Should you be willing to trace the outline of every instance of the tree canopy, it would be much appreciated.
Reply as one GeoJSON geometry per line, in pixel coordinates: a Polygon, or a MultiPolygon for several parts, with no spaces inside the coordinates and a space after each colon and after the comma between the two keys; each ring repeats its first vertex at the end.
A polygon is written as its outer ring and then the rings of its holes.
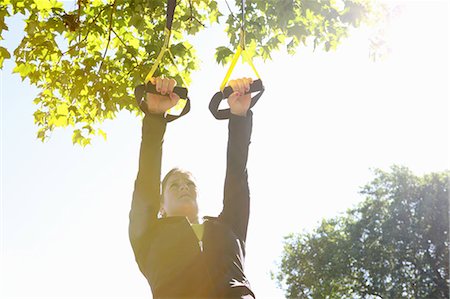
{"type": "Polygon", "coordinates": [[[433,173],[418,177],[405,167],[393,166],[390,172],[375,170],[375,179],[362,188],[361,193],[367,198],[355,208],[348,210],[346,214],[333,219],[323,220],[320,226],[310,233],[292,234],[286,238],[284,250],[279,270],[276,276],[277,281],[285,288],[287,298],[443,298],[449,298],[449,192],[450,172],[433,173]]]}
{"type": "MultiPolygon", "coordinates": [[[[166,3],[162,0],[77,0],[74,10],[66,10],[59,0],[0,0],[0,40],[7,29],[7,18],[19,14],[25,17],[25,36],[16,49],[8,49],[0,46],[0,68],[5,59],[10,59],[13,52],[16,65],[13,72],[20,74],[22,80],[27,79],[41,91],[33,101],[38,106],[33,116],[38,127],[37,137],[44,142],[53,128],[73,126],[73,142],[84,146],[90,143],[90,136],[97,134],[106,136],[99,126],[106,119],[112,119],[123,109],[140,113],[134,102],[133,91],[135,86],[142,83],[163,44],[166,13],[166,3]]],[[[256,57],[271,59],[271,52],[284,48],[291,54],[295,54],[298,47],[309,43],[327,50],[335,49],[341,40],[347,36],[350,28],[375,19],[376,12],[375,5],[368,0],[319,1],[313,0],[246,0],[246,39],[249,51],[256,57]]],[[[178,73],[166,56],[156,73],[175,77],[179,83],[182,76],[189,84],[191,73],[198,69],[199,61],[195,50],[188,38],[216,23],[224,24],[230,40],[216,46],[216,62],[224,64],[230,59],[239,41],[240,18],[238,13],[242,0],[236,0],[234,14],[220,10],[216,0],[179,0],[172,29],[172,42],[170,48],[182,73],[178,73]]]]}

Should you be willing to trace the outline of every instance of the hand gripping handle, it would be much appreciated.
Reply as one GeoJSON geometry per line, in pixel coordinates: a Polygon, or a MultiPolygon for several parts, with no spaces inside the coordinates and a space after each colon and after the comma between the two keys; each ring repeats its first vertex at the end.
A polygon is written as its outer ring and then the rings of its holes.
{"type": "MultiPolygon", "coordinates": [[[[219,106],[222,100],[227,99],[233,92],[232,88],[228,85],[222,92],[220,91],[215,94],[212,98],[209,105],[209,109],[213,115],[217,119],[228,119],[230,116],[230,109],[219,110],[219,106]]],[[[257,102],[263,93],[264,91],[264,87],[262,81],[259,79],[253,82],[250,86],[250,91],[245,94],[259,91],[259,93],[253,97],[251,101],[250,108],[252,108],[257,102]]]]}
{"type": "MultiPolygon", "coordinates": [[[[144,105],[145,101],[145,97],[144,97],[147,92],[149,93],[160,94],[160,93],[156,91],[156,86],[150,83],[145,84],[147,85],[141,84],[136,87],[134,92],[136,101],[141,110],[145,113],[148,113],[146,105],[144,105]]],[[[188,96],[188,90],[183,87],[175,87],[174,92],[182,99],[186,99],[187,102],[180,115],[174,115],[166,114],[165,119],[166,117],[167,123],[177,119],[186,114],[190,111],[190,100],[188,96]]]]}
{"type": "MultiPolygon", "coordinates": [[[[181,99],[187,99],[188,95],[188,91],[186,88],[182,87],[175,86],[173,90],[173,92],[177,94],[181,99]]],[[[157,94],[161,94],[156,90],[156,86],[155,85],[148,82],[146,85],[145,91],[149,93],[157,94]]]]}

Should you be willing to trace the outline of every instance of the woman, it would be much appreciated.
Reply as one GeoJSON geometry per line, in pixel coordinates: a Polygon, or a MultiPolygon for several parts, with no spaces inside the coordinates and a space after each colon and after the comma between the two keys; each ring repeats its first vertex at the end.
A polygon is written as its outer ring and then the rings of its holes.
{"type": "Polygon", "coordinates": [[[246,166],[252,128],[252,113],[249,109],[252,95],[246,93],[252,80],[247,78],[229,81],[234,93],[228,98],[231,114],[229,121],[229,136],[227,150],[227,166],[224,190],[223,209],[218,217],[204,217],[204,223],[198,223],[197,191],[195,181],[189,172],[179,169],[173,169],[167,174],[162,182],[162,192],[160,192],[161,159],[163,138],[166,127],[164,112],[177,104],[179,98],[173,91],[175,80],[166,78],[155,78],[151,80],[160,94],[146,94],[147,112],[143,120],[142,135],[139,163],[139,169],[135,185],[130,216],[129,235],[137,263],[152,289],[153,298],[255,298],[243,270],[244,266],[245,246],[249,214],[249,192],[246,166]]]}

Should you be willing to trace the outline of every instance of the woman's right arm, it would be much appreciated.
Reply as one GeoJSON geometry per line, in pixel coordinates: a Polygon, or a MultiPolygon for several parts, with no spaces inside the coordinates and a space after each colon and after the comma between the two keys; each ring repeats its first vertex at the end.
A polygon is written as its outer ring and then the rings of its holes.
{"type": "Polygon", "coordinates": [[[153,94],[147,93],[146,96],[147,113],[143,120],[141,145],[140,150],[138,174],[135,183],[131,208],[129,215],[130,220],[129,229],[129,235],[135,256],[138,263],[146,253],[151,241],[151,230],[156,221],[160,206],[160,188],[162,145],[167,122],[163,116],[164,112],[177,104],[179,97],[172,91],[177,81],[167,78],[152,78],[151,82],[156,85],[156,89],[161,94],[153,94]]]}
{"type": "Polygon", "coordinates": [[[156,115],[146,115],[143,120],[142,131],[142,137],[140,150],[138,174],[135,182],[131,208],[129,215],[130,222],[129,225],[129,236],[137,261],[141,258],[150,242],[151,234],[151,226],[156,222],[160,204],[160,187],[161,167],[162,149],[163,139],[166,127],[166,121],[162,116],[156,115]]]}

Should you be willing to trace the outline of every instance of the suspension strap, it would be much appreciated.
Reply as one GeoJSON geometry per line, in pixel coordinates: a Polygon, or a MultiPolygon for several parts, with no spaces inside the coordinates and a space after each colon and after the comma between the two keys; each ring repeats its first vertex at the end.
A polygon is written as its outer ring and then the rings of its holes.
{"type": "MultiPolygon", "coordinates": [[[[187,87],[187,85],[176,63],[173,55],[170,49],[170,43],[171,31],[176,5],[176,0],[168,0],[167,4],[166,21],[166,26],[164,32],[164,43],[151,69],[144,80],[144,84],[137,87],[136,86],[135,93],[136,100],[140,108],[146,113],[145,103],[145,93],[158,93],[155,86],[150,81],[161,62],[166,52],[168,52],[171,60],[180,75],[183,85],[187,87]]],[[[176,106],[166,112],[165,116],[168,121],[172,121],[188,113],[190,109],[190,101],[187,88],[175,86],[173,91],[182,99],[179,102],[176,106]],[[177,116],[172,113],[182,109],[181,113],[177,116]]]]}
{"type": "Polygon", "coordinates": [[[211,112],[216,119],[228,119],[230,115],[230,109],[218,110],[219,106],[222,100],[227,98],[231,95],[233,91],[231,87],[226,86],[233,71],[239,58],[242,57],[243,61],[247,61],[251,67],[255,74],[258,79],[253,82],[250,86],[250,91],[247,93],[258,92],[259,90],[259,93],[253,97],[251,103],[250,108],[254,106],[264,92],[264,86],[261,79],[259,74],[256,69],[253,63],[252,58],[246,51],[245,46],[245,5],[244,0],[242,0],[242,12],[241,27],[239,44],[233,57],[229,68],[222,82],[220,87],[220,91],[215,94],[210,101],[209,108],[211,112]]]}

